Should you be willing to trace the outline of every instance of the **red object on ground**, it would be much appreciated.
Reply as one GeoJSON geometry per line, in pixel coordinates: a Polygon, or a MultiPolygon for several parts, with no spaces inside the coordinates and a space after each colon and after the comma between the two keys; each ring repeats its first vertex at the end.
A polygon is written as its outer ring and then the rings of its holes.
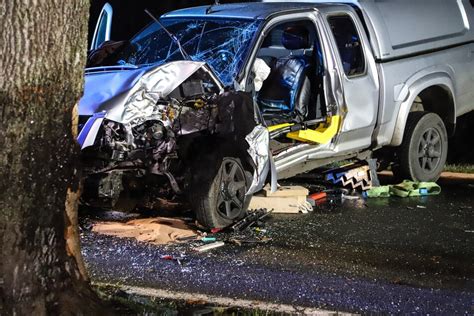
{"type": "Polygon", "coordinates": [[[212,230],[211,228],[211,233],[213,233],[214,234],[219,232],[222,231],[222,228],[213,228],[212,230]]]}
{"type": "Polygon", "coordinates": [[[162,258],[160,259],[169,260],[174,260],[174,258],[170,255],[164,255],[160,257],[162,258]]]}
{"type": "Polygon", "coordinates": [[[310,195],[309,198],[310,198],[316,201],[323,199],[325,199],[327,196],[328,195],[324,192],[318,192],[320,193],[315,193],[310,195]]]}

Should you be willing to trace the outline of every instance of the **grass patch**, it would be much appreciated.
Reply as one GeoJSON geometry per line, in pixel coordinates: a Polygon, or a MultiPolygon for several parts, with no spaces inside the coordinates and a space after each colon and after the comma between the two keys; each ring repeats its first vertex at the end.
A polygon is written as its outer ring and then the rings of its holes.
{"type": "Polygon", "coordinates": [[[474,174],[474,164],[448,164],[447,166],[446,164],[444,171],[451,172],[461,173],[474,174]]]}
{"type": "Polygon", "coordinates": [[[127,293],[121,289],[119,285],[107,284],[93,284],[93,288],[103,302],[111,308],[113,315],[205,315],[228,316],[270,316],[291,315],[291,314],[255,309],[247,309],[236,307],[225,307],[212,304],[205,301],[186,301],[163,298],[142,296],[127,293]]]}

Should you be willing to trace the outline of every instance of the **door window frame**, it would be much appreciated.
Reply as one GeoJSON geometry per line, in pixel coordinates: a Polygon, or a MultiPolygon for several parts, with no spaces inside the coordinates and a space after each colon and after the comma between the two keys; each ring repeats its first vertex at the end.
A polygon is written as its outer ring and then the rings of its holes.
{"type": "Polygon", "coordinates": [[[329,29],[330,38],[336,53],[336,58],[338,61],[341,72],[345,78],[350,79],[354,79],[368,75],[368,64],[367,53],[365,49],[365,46],[363,38],[363,30],[361,30],[357,19],[349,12],[331,12],[325,16],[326,22],[329,29]],[[351,20],[359,37],[361,49],[363,55],[364,65],[364,71],[360,73],[352,75],[347,75],[344,70],[342,60],[341,54],[338,47],[337,42],[331,27],[329,20],[332,17],[339,17],[337,16],[349,17],[351,20]]]}
{"type": "Polygon", "coordinates": [[[112,24],[113,10],[112,6],[108,3],[106,3],[103,7],[101,11],[98,19],[96,25],[93,37],[91,44],[90,50],[93,50],[97,48],[101,43],[97,43],[98,35],[99,28],[102,22],[102,21],[105,17],[107,18],[106,25],[106,29],[105,33],[104,42],[110,40],[111,36],[111,28],[112,24]]]}
{"type": "MultiPolygon", "coordinates": [[[[271,31],[275,27],[281,24],[293,22],[297,22],[302,20],[306,20],[312,23],[316,32],[320,45],[322,45],[321,38],[320,29],[315,18],[312,14],[315,11],[308,10],[308,11],[289,13],[278,15],[267,21],[263,24],[261,34],[256,42],[248,59],[247,65],[244,69],[243,77],[240,81],[240,86],[243,91],[248,89],[248,82],[252,69],[254,63],[267,35],[269,35],[271,31]]],[[[321,48],[323,51],[323,63],[325,69],[327,69],[324,55],[324,50],[321,48]]]]}

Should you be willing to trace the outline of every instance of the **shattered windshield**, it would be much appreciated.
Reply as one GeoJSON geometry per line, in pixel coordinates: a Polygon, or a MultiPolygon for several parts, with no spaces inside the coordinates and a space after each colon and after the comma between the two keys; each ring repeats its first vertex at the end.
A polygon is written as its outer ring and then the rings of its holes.
{"type": "MultiPolygon", "coordinates": [[[[250,45],[257,31],[260,21],[233,19],[222,20],[200,19],[161,19],[162,24],[173,34],[177,37],[184,49],[192,60],[206,62],[214,70],[216,74],[225,85],[232,85],[243,64],[249,52],[250,45]]],[[[117,51],[100,66],[113,65],[141,65],[170,62],[183,59],[178,46],[157,23],[152,23],[135,37],[124,47],[117,51]]]]}

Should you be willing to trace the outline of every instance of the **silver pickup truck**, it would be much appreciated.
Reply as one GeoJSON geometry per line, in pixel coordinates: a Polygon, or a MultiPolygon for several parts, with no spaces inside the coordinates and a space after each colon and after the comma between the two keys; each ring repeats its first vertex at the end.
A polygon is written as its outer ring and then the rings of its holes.
{"type": "MultiPolygon", "coordinates": [[[[127,42],[105,42],[90,54],[85,77],[85,93],[79,105],[80,129],[79,140],[87,173],[83,201],[90,205],[115,208],[121,205],[149,204],[159,200],[188,200],[201,224],[208,227],[223,227],[244,215],[251,195],[269,181],[275,186],[277,179],[287,178],[339,160],[364,159],[375,156],[392,164],[392,169],[399,177],[422,181],[436,181],[443,169],[448,149],[448,137],[454,133],[457,117],[474,109],[474,6],[469,0],[395,1],[362,0],[341,2],[329,1],[243,3],[197,7],[171,12],[158,19],[150,14],[152,23],[127,42]]],[[[108,23],[102,15],[95,30],[106,32],[108,23]]],[[[97,33],[94,38],[107,38],[97,33]]]]}

